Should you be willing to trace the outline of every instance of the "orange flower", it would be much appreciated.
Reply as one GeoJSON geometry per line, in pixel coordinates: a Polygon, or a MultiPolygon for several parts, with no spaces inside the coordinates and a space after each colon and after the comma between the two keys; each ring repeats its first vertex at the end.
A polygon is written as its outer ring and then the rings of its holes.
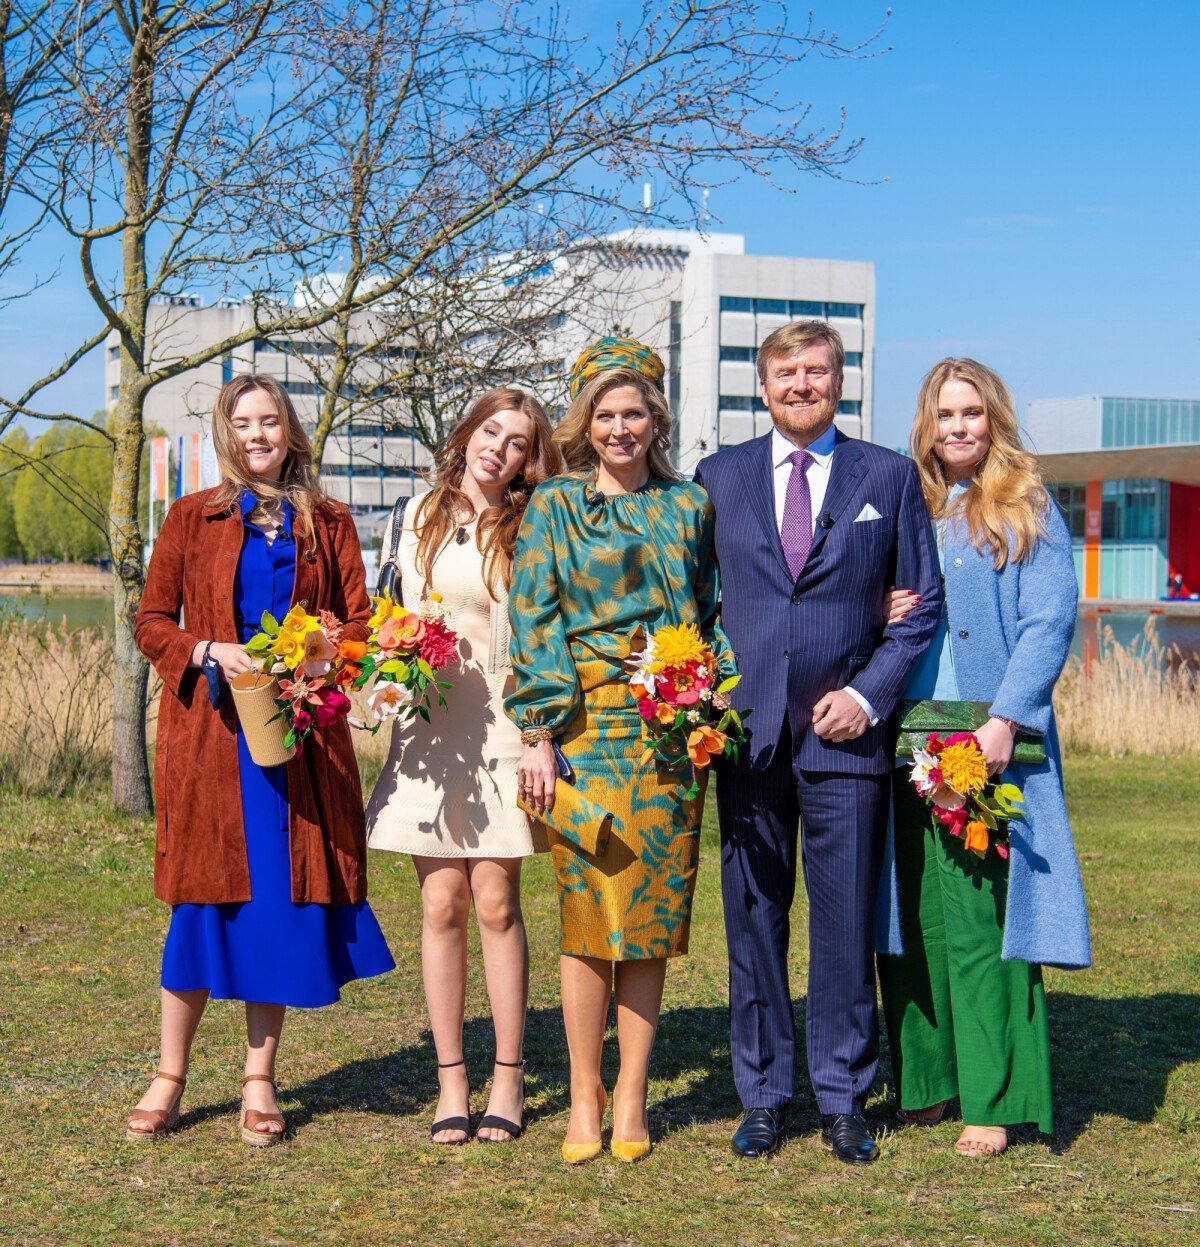
{"type": "Polygon", "coordinates": [[[985,855],[989,845],[989,835],[986,827],[981,821],[973,820],[966,823],[964,831],[964,844],[967,849],[976,853],[981,856],[985,855]]]}
{"type": "Polygon", "coordinates": [[[676,708],[665,702],[660,702],[657,706],[656,712],[658,720],[661,724],[666,725],[673,723],[676,716],[676,708]]]}
{"type": "MultiPolygon", "coordinates": [[[[336,671],[334,678],[335,685],[345,688],[350,688],[362,673],[362,668],[352,663],[346,663],[336,671]]],[[[361,644],[359,643],[343,643],[347,644],[361,644]]]]}
{"type": "Polygon", "coordinates": [[[339,646],[339,657],[345,660],[356,661],[364,657],[366,653],[367,647],[365,642],[350,640],[343,640],[339,646]]]}
{"type": "Polygon", "coordinates": [[[711,759],[722,755],[726,745],[726,735],[718,730],[703,725],[696,728],[688,737],[687,746],[688,756],[695,767],[704,767],[710,764],[711,759]]]}

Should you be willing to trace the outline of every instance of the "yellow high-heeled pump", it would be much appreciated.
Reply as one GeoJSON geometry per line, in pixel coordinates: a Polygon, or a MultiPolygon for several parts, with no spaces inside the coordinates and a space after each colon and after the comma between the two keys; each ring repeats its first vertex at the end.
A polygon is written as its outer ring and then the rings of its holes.
{"type": "MultiPolygon", "coordinates": [[[[581,1143],[572,1143],[564,1141],[561,1146],[562,1159],[566,1164],[575,1165],[585,1163],[592,1160],[600,1154],[602,1149],[602,1140],[598,1140],[581,1143]]],[[[600,1117],[602,1125],[607,1105],[607,1094],[602,1084],[599,1089],[600,1117]]]]}
{"type": "Polygon", "coordinates": [[[611,1153],[614,1158],[625,1163],[633,1163],[641,1160],[650,1154],[652,1147],[650,1137],[637,1141],[624,1141],[613,1137],[610,1144],[611,1153]]]}

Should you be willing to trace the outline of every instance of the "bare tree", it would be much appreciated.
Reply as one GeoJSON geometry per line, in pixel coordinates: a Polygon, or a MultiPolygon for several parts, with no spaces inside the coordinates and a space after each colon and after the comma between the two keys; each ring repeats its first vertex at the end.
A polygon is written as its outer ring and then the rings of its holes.
{"type": "MultiPolygon", "coordinates": [[[[157,384],[263,339],[298,341],[320,329],[330,342],[328,393],[341,400],[355,363],[354,321],[367,313],[369,340],[395,367],[393,385],[413,394],[449,392],[442,381],[421,387],[421,368],[442,367],[452,341],[462,370],[483,376],[490,347],[524,332],[485,274],[501,255],[530,270],[586,240],[637,219],[676,224],[694,222],[702,189],[746,172],[835,174],[857,151],[838,121],[828,130],[811,125],[794,76],[806,55],[855,56],[865,50],[811,25],[792,31],[782,9],[748,0],[648,0],[637,25],[596,38],[575,34],[559,11],[519,0],[97,0],[85,5],[46,5],[57,21],[86,10],[90,29],[32,78],[8,138],[11,220],[14,200],[60,235],[97,314],[95,330],[43,377],[1,399],[0,434],[13,418],[76,419],[43,406],[45,391],[114,333],[120,355],[120,385],[112,429],[114,472],[107,527],[114,563],[114,801],[129,810],[150,808],[144,729],[146,670],[131,633],[145,575],[137,506],[145,399],[157,384]],[[187,292],[233,295],[253,310],[244,327],[220,341],[172,354],[147,340],[150,301],[187,292]],[[630,188],[649,173],[661,189],[653,214],[635,211],[630,188]],[[336,272],[317,297],[295,297],[316,274],[336,272]]],[[[6,27],[5,62],[28,64],[40,27],[6,27]]],[[[330,402],[316,433],[320,444],[355,408],[330,402]]],[[[434,413],[423,436],[434,439],[440,422],[434,413]]]]}

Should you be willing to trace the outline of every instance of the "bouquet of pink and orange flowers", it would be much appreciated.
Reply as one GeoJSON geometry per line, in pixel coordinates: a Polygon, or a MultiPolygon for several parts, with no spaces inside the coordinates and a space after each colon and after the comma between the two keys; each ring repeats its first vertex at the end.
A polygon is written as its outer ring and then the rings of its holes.
{"type": "Polygon", "coordinates": [[[302,605],[295,605],[281,622],[265,611],[260,620],[261,631],[246,644],[247,654],[261,661],[264,672],[277,677],[281,695],[274,699],[279,711],[269,722],[282,717],[288,726],[283,739],[285,748],[302,745],[315,727],[328,728],[339,716],[348,715],[352,703],[344,690],[352,684],[353,657],[362,644],[342,639],[343,624],[328,610],[311,616],[302,605]]]}
{"type": "MultiPolygon", "coordinates": [[[[710,646],[702,637],[696,624],[664,626],[645,639],[643,650],[631,653],[628,662],[630,691],[636,699],[647,745],[641,760],[643,766],[656,759],[671,768],[691,767],[692,781],[685,799],[692,800],[700,791],[698,772],[709,765],[713,757],[729,756],[734,759],[746,738],[741,715],[729,705],[728,694],[742,679],[736,674],[718,683],[718,664],[710,646]]],[[[642,640],[635,631],[633,646],[642,640]]]]}
{"type": "Polygon", "coordinates": [[[943,740],[935,733],[928,736],[925,748],[913,750],[912,784],[932,808],[934,831],[940,825],[962,841],[964,848],[983,858],[992,847],[1001,858],[1008,858],[1008,823],[1023,812],[1023,793],[1015,784],[993,782],[989,776],[986,759],[977,737],[970,732],[957,732],[943,740]]]}
{"type": "Polygon", "coordinates": [[[452,690],[452,684],[438,678],[438,672],[459,657],[459,635],[446,624],[447,613],[439,594],[432,594],[411,611],[387,595],[371,598],[377,609],[368,624],[370,630],[352,687],[364,691],[373,721],[368,730],[375,732],[389,718],[404,723],[417,714],[429,722],[429,707],[433,699],[444,708],[446,703],[442,692],[452,690]]]}

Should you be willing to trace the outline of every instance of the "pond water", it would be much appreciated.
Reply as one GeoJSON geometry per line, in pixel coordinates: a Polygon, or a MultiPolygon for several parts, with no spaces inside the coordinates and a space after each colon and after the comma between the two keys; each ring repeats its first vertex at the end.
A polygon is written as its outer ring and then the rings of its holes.
{"type": "Polygon", "coordinates": [[[112,600],[108,594],[81,594],[55,593],[47,595],[36,593],[19,592],[15,593],[0,593],[0,615],[17,614],[29,620],[46,620],[57,624],[65,620],[70,628],[101,628],[109,632],[113,629],[112,600]]]}
{"type": "MultiPolygon", "coordinates": [[[[65,619],[70,627],[98,627],[110,632],[113,626],[111,599],[106,595],[90,595],[9,593],[0,595],[0,614],[14,610],[30,620],[46,619],[56,622],[65,619]]],[[[1115,640],[1126,647],[1141,636],[1148,617],[1145,613],[1098,613],[1091,611],[1079,613],[1071,652],[1078,655],[1093,644],[1105,628],[1111,628],[1115,640]]],[[[1200,664],[1200,612],[1184,615],[1154,616],[1157,635],[1165,650],[1176,647],[1189,662],[1200,664]]]]}

